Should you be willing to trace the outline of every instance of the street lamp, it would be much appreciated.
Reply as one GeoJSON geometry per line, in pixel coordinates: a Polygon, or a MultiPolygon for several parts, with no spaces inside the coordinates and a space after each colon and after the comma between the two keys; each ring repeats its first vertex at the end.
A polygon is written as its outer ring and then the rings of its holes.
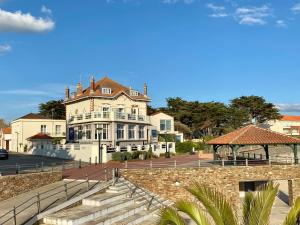
{"type": "Polygon", "coordinates": [[[170,155],[168,151],[168,147],[167,134],[169,133],[165,132],[165,143],[166,147],[165,158],[170,158],[170,155]]]}
{"type": "Polygon", "coordinates": [[[19,144],[18,141],[19,143],[18,139],[19,133],[18,132],[14,132],[17,134],[17,152],[19,151],[19,147],[18,146],[19,144]]]}
{"type": "Polygon", "coordinates": [[[103,128],[101,127],[97,127],[96,130],[97,130],[98,138],[98,152],[99,158],[98,156],[99,160],[99,164],[102,163],[102,154],[101,139],[101,135],[100,135],[102,132],[103,128]]]}

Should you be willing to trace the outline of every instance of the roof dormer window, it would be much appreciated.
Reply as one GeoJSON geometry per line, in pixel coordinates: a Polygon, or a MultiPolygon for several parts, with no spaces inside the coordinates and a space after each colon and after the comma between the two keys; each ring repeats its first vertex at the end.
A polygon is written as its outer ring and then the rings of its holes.
{"type": "Polygon", "coordinates": [[[111,88],[102,88],[102,94],[111,94],[112,90],[111,92],[111,88]]]}
{"type": "Polygon", "coordinates": [[[134,90],[130,90],[130,96],[138,96],[139,94],[139,92],[134,90]]]}

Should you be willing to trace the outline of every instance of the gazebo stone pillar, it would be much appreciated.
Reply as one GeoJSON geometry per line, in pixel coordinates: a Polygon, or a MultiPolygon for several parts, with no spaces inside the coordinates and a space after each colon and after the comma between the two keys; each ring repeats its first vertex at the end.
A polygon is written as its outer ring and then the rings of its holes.
{"type": "Polygon", "coordinates": [[[269,147],[270,146],[266,145],[261,146],[263,147],[265,152],[266,158],[266,160],[269,160],[269,147]]]}
{"type": "Polygon", "coordinates": [[[297,144],[294,144],[292,148],[293,148],[294,159],[294,163],[296,164],[300,164],[299,163],[298,155],[297,144]]]}
{"type": "Polygon", "coordinates": [[[239,146],[237,145],[230,145],[230,147],[232,151],[233,159],[234,161],[234,165],[236,165],[237,155],[237,151],[239,148],[239,146]]]}

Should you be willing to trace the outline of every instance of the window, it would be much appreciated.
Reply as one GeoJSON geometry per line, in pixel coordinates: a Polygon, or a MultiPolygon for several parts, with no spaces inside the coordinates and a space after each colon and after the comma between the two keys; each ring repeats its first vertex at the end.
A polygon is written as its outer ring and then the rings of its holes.
{"type": "Polygon", "coordinates": [[[83,126],[81,125],[79,126],[78,127],[78,140],[81,140],[83,137],[83,126]]]}
{"type": "Polygon", "coordinates": [[[41,125],[41,133],[47,133],[47,126],[45,125],[41,125]]]}
{"type": "Polygon", "coordinates": [[[117,124],[117,139],[124,139],[124,125],[122,124],[117,124]]]}
{"type": "Polygon", "coordinates": [[[130,96],[138,96],[139,95],[138,91],[132,90],[130,90],[130,96]]]}
{"type": "Polygon", "coordinates": [[[100,140],[107,140],[108,138],[108,124],[96,124],[95,127],[95,139],[97,139],[98,140],[100,136],[100,140]],[[100,130],[98,130],[96,129],[100,128],[100,130]]]}
{"type": "Polygon", "coordinates": [[[128,138],[131,139],[135,139],[135,125],[128,125],[128,138]]]}
{"type": "Polygon", "coordinates": [[[102,106],[103,118],[109,118],[109,114],[110,108],[106,106],[104,106],[103,108],[102,106]]]}
{"type": "Polygon", "coordinates": [[[171,131],[171,120],[160,120],[160,130],[163,131],[171,131]]]}
{"type": "Polygon", "coordinates": [[[144,132],[144,126],[140,125],[139,128],[139,139],[144,139],[144,135],[145,137],[144,132]]]}
{"type": "Polygon", "coordinates": [[[85,139],[90,140],[91,138],[91,125],[89,124],[90,125],[85,125],[85,139]]]}
{"type": "Polygon", "coordinates": [[[124,108],[117,108],[116,113],[117,120],[118,119],[125,119],[125,117],[124,108]]]}
{"type": "Polygon", "coordinates": [[[111,94],[111,88],[102,88],[102,94],[111,94]]]}
{"type": "Polygon", "coordinates": [[[56,125],[55,128],[55,134],[57,135],[61,134],[61,125],[56,125]]]}

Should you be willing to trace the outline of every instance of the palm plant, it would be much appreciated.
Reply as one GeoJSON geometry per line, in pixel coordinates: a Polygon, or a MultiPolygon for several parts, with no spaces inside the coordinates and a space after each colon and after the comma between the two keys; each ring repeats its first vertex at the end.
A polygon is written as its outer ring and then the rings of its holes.
{"type": "MultiPolygon", "coordinates": [[[[273,183],[269,183],[262,188],[259,192],[255,194],[251,192],[247,193],[243,203],[242,218],[240,222],[237,213],[234,209],[223,195],[214,189],[201,185],[198,183],[194,183],[187,191],[193,195],[199,202],[194,202],[183,200],[181,200],[176,203],[174,208],[170,207],[164,208],[161,212],[160,225],[185,225],[189,223],[184,219],[187,215],[196,225],[268,225],[269,223],[272,207],[278,192],[278,185],[274,185],[273,183]]],[[[295,225],[299,214],[300,214],[300,197],[298,197],[282,225],[295,225]]]]}

